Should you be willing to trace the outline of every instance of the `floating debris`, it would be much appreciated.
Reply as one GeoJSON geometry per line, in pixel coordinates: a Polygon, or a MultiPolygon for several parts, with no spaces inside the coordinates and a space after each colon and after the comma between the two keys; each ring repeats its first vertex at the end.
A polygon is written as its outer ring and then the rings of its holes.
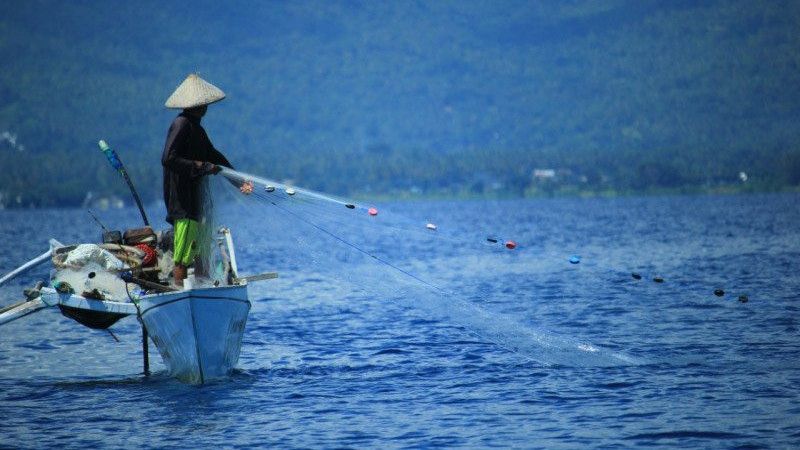
{"type": "Polygon", "coordinates": [[[295,190],[291,188],[287,188],[285,191],[287,195],[291,195],[289,196],[295,195],[296,191],[295,190]]]}
{"type": "Polygon", "coordinates": [[[580,256],[576,255],[571,255],[569,258],[569,262],[572,264],[579,264],[581,260],[580,256]]]}
{"type": "Polygon", "coordinates": [[[744,294],[740,295],[739,294],[738,301],[742,303],[747,303],[749,300],[748,296],[744,294]]]}
{"type": "Polygon", "coordinates": [[[355,205],[353,204],[345,204],[346,208],[350,209],[354,209],[355,207],[355,205]]]}
{"type": "Polygon", "coordinates": [[[632,278],[634,278],[636,280],[641,280],[642,278],[642,276],[638,273],[634,273],[636,272],[632,273],[631,274],[632,278]]]}
{"type": "Polygon", "coordinates": [[[498,239],[496,238],[491,237],[487,237],[487,241],[491,243],[498,243],[498,239]]]}
{"type": "Polygon", "coordinates": [[[437,226],[436,225],[432,223],[428,223],[426,226],[426,228],[430,230],[435,231],[437,230],[437,226]]]}
{"type": "Polygon", "coordinates": [[[266,185],[268,186],[265,186],[265,191],[268,192],[273,192],[275,191],[275,187],[270,185],[266,185]]]}
{"type": "Polygon", "coordinates": [[[725,294],[724,290],[719,288],[718,288],[713,291],[713,292],[715,296],[720,297],[724,296],[725,294]]]}
{"type": "Polygon", "coordinates": [[[665,279],[659,276],[655,276],[653,279],[654,282],[659,283],[663,283],[665,279]]]}

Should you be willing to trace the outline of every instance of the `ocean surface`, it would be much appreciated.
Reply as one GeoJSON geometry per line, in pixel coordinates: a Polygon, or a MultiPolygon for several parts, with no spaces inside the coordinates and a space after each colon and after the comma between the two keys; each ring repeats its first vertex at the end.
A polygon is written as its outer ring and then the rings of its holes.
{"type": "MultiPolygon", "coordinates": [[[[153,376],[142,377],[140,330],[137,320],[128,317],[111,328],[120,343],[105,332],[86,329],[50,308],[0,327],[0,448],[226,448],[249,447],[306,448],[642,448],[800,448],[800,194],[757,195],[491,201],[421,201],[380,204],[378,216],[352,215],[308,203],[297,213],[257,202],[231,203],[218,210],[234,234],[242,273],[278,270],[280,278],[250,285],[252,305],[237,371],[228,378],[200,386],[187,386],[168,377],[155,347],[150,344],[153,376]],[[511,251],[502,245],[510,239],[518,245],[511,251]]],[[[66,243],[99,241],[100,229],[83,209],[0,211],[0,273],[7,272],[46,250],[50,236],[66,243]]],[[[44,266],[0,288],[0,307],[22,299],[21,290],[49,274],[44,266]]],[[[109,228],[124,229],[140,224],[136,209],[94,212],[109,228]]],[[[150,204],[151,220],[161,222],[164,211],[150,204]]]]}

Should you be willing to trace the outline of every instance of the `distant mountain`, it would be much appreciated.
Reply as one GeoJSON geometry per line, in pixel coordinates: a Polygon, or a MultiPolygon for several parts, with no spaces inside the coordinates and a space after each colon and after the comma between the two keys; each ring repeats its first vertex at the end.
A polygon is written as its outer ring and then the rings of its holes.
{"type": "Polygon", "coordinates": [[[215,144],[240,168],[338,194],[391,193],[504,195],[703,188],[740,185],[743,171],[752,189],[776,189],[800,184],[800,9],[800,2],[611,0],[542,1],[320,2],[4,2],[0,25],[0,168],[0,205],[80,204],[89,192],[120,195],[125,189],[97,151],[96,140],[105,139],[118,150],[146,199],[159,197],[161,147],[173,112],[163,109],[164,100],[189,72],[196,71],[226,91],[229,99],[212,106],[204,123],[215,144]],[[536,168],[554,170],[552,179],[532,176],[536,168]]]}

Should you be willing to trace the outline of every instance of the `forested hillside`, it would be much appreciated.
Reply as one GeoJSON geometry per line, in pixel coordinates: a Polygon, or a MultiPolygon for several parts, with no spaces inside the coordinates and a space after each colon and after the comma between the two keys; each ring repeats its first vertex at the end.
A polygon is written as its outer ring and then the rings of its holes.
{"type": "Polygon", "coordinates": [[[120,153],[144,197],[157,200],[160,190],[160,152],[173,112],[162,107],[165,99],[189,72],[195,71],[227,92],[228,99],[211,107],[203,123],[217,146],[241,169],[340,195],[531,195],[588,192],[644,192],[664,190],[783,189],[800,183],[800,2],[615,0],[601,1],[322,1],[288,2],[3,2],[0,23],[0,206],[80,204],[91,190],[95,195],[124,194],[125,188],[97,150],[96,141],[104,138],[120,153]]]}

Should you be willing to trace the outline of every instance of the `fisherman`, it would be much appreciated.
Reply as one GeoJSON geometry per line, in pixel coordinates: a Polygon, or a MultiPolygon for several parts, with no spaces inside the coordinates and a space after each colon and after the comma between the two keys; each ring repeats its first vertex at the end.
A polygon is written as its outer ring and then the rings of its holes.
{"type": "MultiPolygon", "coordinates": [[[[172,109],[182,109],[169,128],[162,156],[164,199],[167,211],[166,221],[174,226],[173,269],[174,284],[181,287],[187,275],[187,268],[192,265],[200,250],[197,242],[205,220],[203,208],[204,200],[203,177],[210,174],[217,174],[222,170],[221,165],[233,169],[227,158],[213,146],[200,122],[207,111],[208,105],[223,100],[226,96],[220,89],[195,74],[190,74],[177,88],[167,100],[165,106],[172,109]]],[[[244,192],[252,188],[246,183],[239,187],[244,192]]]]}

